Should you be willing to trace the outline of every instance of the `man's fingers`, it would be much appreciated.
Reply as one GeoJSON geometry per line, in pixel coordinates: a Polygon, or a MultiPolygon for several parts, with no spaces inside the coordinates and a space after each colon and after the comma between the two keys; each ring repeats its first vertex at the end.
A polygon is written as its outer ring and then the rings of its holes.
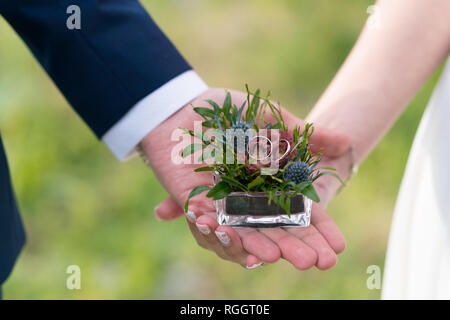
{"type": "Polygon", "coordinates": [[[313,203],[311,218],[311,223],[320,233],[325,239],[333,250],[338,254],[345,250],[346,244],[345,239],[340,230],[334,222],[320,205],[316,203],[313,203]]]}
{"type": "Polygon", "coordinates": [[[184,211],[182,209],[178,204],[173,198],[169,197],[164,200],[156,207],[155,206],[154,212],[156,217],[161,220],[171,220],[176,219],[184,215],[184,211]]]}
{"type": "Polygon", "coordinates": [[[300,270],[305,270],[309,269],[315,265],[317,261],[317,256],[316,252],[302,241],[296,237],[284,230],[280,228],[274,229],[262,229],[260,232],[264,234],[274,242],[278,244],[282,254],[282,257],[294,265],[294,267],[300,270]]]}
{"type": "Polygon", "coordinates": [[[279,248],[276,243],[272,241],[259,231],[253,229],[247,228],[240,228],[236,230],[240,237],[244,248],[248,253],[252,254],[257,257],[261,261],[272,263],[278,261],[281,257],[281,253],[279,248]]]}
{"type": "Polygon", "coordinates": [[[315,251],[317,255],[316,267],[321,270],[326,270],[336,265],[337,261],[337,256],[326,240],[323,237],[317,230],[314,226],[312,225],[307,228],[285,228],[286,231],[292,234],[296,237],[301,240],[315,251]]]}

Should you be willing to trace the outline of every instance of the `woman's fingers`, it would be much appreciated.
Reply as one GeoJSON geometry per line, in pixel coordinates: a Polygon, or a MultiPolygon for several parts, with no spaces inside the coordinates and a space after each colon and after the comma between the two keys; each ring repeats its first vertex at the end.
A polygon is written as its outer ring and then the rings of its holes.
{"type": "MultiPolygon", "coordinates": [[[[281,255],[277,245],[255,230],[249,229],[240,229],[237,231],[230,227],[226,226],[220,226],[212,216],[202,215],[196,207],[191,206],[189,211],[185,214],[190,228],[196,239],[199,245],[210,250],[222,250],[228,255],[227,259],[235,261],[243,265],[250,266],[245,263],[245,259],[249,253],[253,254],[258,261],[253,264],[259,264],[261,261],[273,263],[280,259],[281,255]],[[215,232],[218,227],[218,233],[215,232]]],[[[184,214],[184,212],[172,198],[167,198],[155,209],[155,213],[158,218],[162,220],[171,220],[184,214]]]]}
{"type": "Polygon", "coordinates": [[[293,235],[284,230],[285,229],[278,228],[274,229],[263,229],[259,231],[265,235],[278,245],[281,251],[282,257],[293,264],[297,269],[302,270],[306,270],[312,268],[316,263],[318,258],[316,252],[302,241],[293,235]]]}
{"type": "MultiPolygon", "coordinates": [[[[323,148],[323,155],[328,157],[333,158],[341,156],[349,151],[351,143],[351,138],[348,134],[318,126],[315,126],[314,131],[312,135],[309,140],[311,145],[311,151],[316,153],[319,149],[323,148]]],[[[283,109],[283,114],[285,121],[288,125],[289,128],[294,128],[297,124],[302,131],[306,123],[306,121],[298,118],[287,110],[283,109]]]]}
{"type": "Polygon", "coordinates": [[[162,201],[159,205],[155,207],[154,212],[156,217],[161,220],[171,220],[176,219],[184,215],[184,211],[182,209],[178,204],[173,198],[169,197],[162,201]]]}
{"type": "Polygon", "coordinates": [[[192,211],[188,211],[185,215],[188,226],[198,245],[203,248],[208,250],[212,250],[212,249],[209,245],[207,240],[203,237],[202,233],[199,230],[196,224],[197,218],[196,214],[192,211]]]}
{"type": "Polygon", "coordinates": [[[214,231],[218,226],[218,225],[217,221],[212,217],[204,214],[200,216],[197,219],[195,224],[199,232],[203,235],[205,239],[210,245],[214,247],[218,247],[222,249],[224,247],[219,240],[214,231]]]}
{"type": "MultiPolygon", "coordinates": [[[[234,261],[246,267],[255,267],[261,264],[261,259],[256,256],[248,254],[243,247],[240,236],[233,228],[226,226],[219,226],[213,217],[199,214],[199,210],[192,209],[185,213],[173,198],[167,198],[155,208],[155,214],[159,220],[170,220],[175,219],[185,214],[190,229],[199,246],[206,249],[214,251],[220,256],[225,259],[234,261]]],[[[268,261],[274,262],[279,259],[279,251],[271,242],[263,241],[261,246],[252,241],[258,241],[259,237],[251,232],[243,232],[247,235],[249,235],[247,243],[250,248],[255,248],[260,257],[264,258],[268,261]]]]}
{"type": "MultiPolygon", "coordinates": [[[[318,126],[315,126],[314,132],[309,140],[311,144],[311,151],[316,152],[323,148],[323,155],[331,158],[335,158],[341,156],[350,150],[351,138],[348,134],[318,126]]],[[[287,110],[282,107],[283,117],[285,122],[289,128],[293,128],[297,125],[303,130],[307,121],[298,118],[287,110]]],[[[276,121],[271,113],[267,113],[264,120],[272,122],[276,121]]]]}
{"type": "Polygon", "coordinates": [[[255,268],[263,264],[263,261],[274,262],[280,258],[279,249],[275,244],[265,237],[254,230],[246,231],[242,229],[236,230],[228,226],[220,226],[212,216],[204,215],[197,218],[196,226],[216,252],[223,252],[225,256],[218,254],[222,257],[240,264],[249,269],[255,268]],[[244,242],[248,248],[256,248],[256,250],[252,250],[250,255],[248,250],[244,246],[244,242]],[[213,230],[215,236],[211,235],[213,230]]]}
{"type": "Polygon", "coordinates": [[[224,247],[224,251],[226,252],[228,256],[234,260],[243,261],[245,262],[243,266],[244,266],[248,269],[253,269],[262,265],[263,265],[263,262],[255,256],[247,253],[243,247],[239,234],[232,228],[228,226],[218,226],[215,231],[217,237],[224,247]]]}
{"type": "Polygon", "coordinates": [[[311,218],[311,223],[325,239],[333,250],[338,254],[344,251],[346,246],[346,241],[340,230],[334,222],[320,205],[316,203],[313,203],[311,218]]]}
{"type": "Polygon", "coordinates": [[[215,229],[214,233],[217,238],[223,246],[225,251],[231,256],[236,256],[240,254],[244,251],[241,240],[239,236],[235,230],[228,226],[219,226],[215,229]]]}
{"type": "Polygon", "coordinates": [[[241,264],[242,266],[247,267],[246,260],[249,255],[247,251],[243,247],[239,234],[235,230],[228,226],[218,226],[214,232],[217,239],[221,244],[224,251],[230,259],[241,264]]]}
{"type": "Polygon", "coordinates": [[[250,269],[254,269],[261,266],[265,264],[265,263],[259,260],[256,256],[252,255],[248,255],[246,261],[246,268],[250,270],[250,269]]]}
{"type": "Polygon", "coordinates": [[[214,216],[206,214],[202,214],[198,216],[193,216],[193,211],[189,211],[186,215],[188,219],[191,229],[196,236],[198,242],[204,246],[205,248],[213,251],[223,259],[232,261],[239,264],[244,267],[246,267],[246,259],[248,254],[243,247],[238,234],[232,228],[225,226],[219,226],[214,216]]]}

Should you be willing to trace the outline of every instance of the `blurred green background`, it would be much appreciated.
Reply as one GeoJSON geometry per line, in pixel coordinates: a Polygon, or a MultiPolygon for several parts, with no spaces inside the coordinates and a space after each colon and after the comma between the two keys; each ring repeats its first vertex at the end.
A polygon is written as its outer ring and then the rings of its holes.
{"type": "MultiPolygon", "coordinates": [[[[18,37],[4,20],[0,18],[0,126],[9,158],[14,183],[28,235],[28,242],[12,275],[4,287],[5,299],[79,299],[154,298],[287,299],[376,299],[380,297],[380,290],[369,290],[366,286],[368,265],[383,266],[390,223],[396,196],[414,134],[436,79],[436,74],[426,85],[375,151],[361,167],[359,174],[329,207],[329,213],[343,230],[348,246],[334,269],[325,272],[316,270],[300,272],[285,262],[250,271],[218,259],[215,255],[198,247],[189,232],[184,219],[164,223],[155,219],[152,209],[167,195],[152,173],[136,158],[120,164],[78,118],[18,37]],[[79,265],[82,273],[82,290],[66,290],[66,267],[73,264],[79,265]]],[[[350,50],[367,18],[366,8],[374,1],[362,0],[330,1],[321,0],[289,1],[266,1],[156,0],[142,2],[156,21],[210,86],[228,87],[242,90],[244,83],[273,92],[273,96],[298,115],[304,117],[324,90],[350,50]]]]}

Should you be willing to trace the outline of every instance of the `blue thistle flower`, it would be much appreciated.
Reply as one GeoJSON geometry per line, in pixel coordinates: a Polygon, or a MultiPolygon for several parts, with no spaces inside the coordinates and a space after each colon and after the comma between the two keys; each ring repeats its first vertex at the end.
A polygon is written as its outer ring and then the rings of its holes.
{"type": "Polygon", "coordinates": [[[240,129],[244,131],[244,133],[249,129],[251,128],[250,124],[249,124],[246,122],[239,120],[236,123],[232,124],[233,125],[229,128],[233,130],[233,131],[238,130],[240,129]]]}
{"type": "Polygon", "coordinates": [[[295,162],[291,165],[287,167],[284,173],[283,177],[285,181],[290,182],[294,182],[295,184],[299,184],[306,181],[310,181],[311,179],[311,175],[312,171],[308,164],[302,161],[299,161],[295,162]]]}
{"type": "Polygon", "coordinates": [[[232,116],[230,129],[234,130],[241,129],[245,132],[253,126],[254,119],[249,123],[246,122],[241,119],[244,108],[246,104],[245,100],[244,102],[238,110],[236,114],[232,116]]]}
{"type": "Polygon", "coordinates": [[[244,138],[245,143],[244,147],[246,151],[247,150],[249,139],[246,132],[253,127],[254,119],[249,123],[241,119],[244,108],[246,104],[245,100],[239,109],[236,108],[237,112],[232,115],[230,120],[231,124],[230,129],[231,133],[234,137],[231,142],[234,148],[235,153],[239,151],[237,149],[238,145],[238,140],[244,138]]]}
{"type": "Polygon", "coordinates": [[[246,131],[250,129],[251,127],[249,124],[243,121],[238,121],[229,128],[233,131],[232,132],[234,138],[232,142],[232,144],[234,147],[235,152],[238,152],[237,148],[238,146],[238,141],[242,139],[244,139],[244,143],[245,143],[244,147],[246,151],[249,142],[249,138],[246,134],[246,131]]]}

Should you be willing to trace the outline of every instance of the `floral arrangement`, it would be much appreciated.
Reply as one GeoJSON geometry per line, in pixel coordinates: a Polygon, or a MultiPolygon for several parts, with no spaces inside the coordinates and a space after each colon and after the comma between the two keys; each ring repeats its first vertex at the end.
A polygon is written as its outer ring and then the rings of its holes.
{"type": "Polygon", "coordinates": [[[214,186],[201,185],[196,187],[191,191],[185,204],[185,208],[187,212],[189,199],[201,193],[208,191],[206,196],[215,200],[223,199],[233,192],[265,192],[269,202],[273,201],[278,205],[290,216],[290,199],[300,193],[316,202],[320,201],[312,183],[323,175],[331,175],[342,181],[333,168],[329,167],[319,167],[322,155],[322,150],[311,153],[309,139],[315,130],[312,124],[307,124],[303,130],[296,125],[292,132],[288,132],[288,127],[283,118],[281,109],[270,101],[270,91],[265,97],[261,97],[259,88],[252,94],[246,84],[247,100],[239,107],[232,103],[231,95],[228,91],[221,107],[216,101],[206,100],[210,108],[192,106],[193,110],[203,118],[201,132],[183,129],[185,133],[195,137],[198,142],[192,143],[182,150],[182,156],[186,157],[200,151],[200,161],[207,161],[213,159],[212,163],[194,170],[195,172],[212,171],[219,178],[214,186]],[[254,156],[255,148],[264,155],[262,159],[254,156]],[[274,143],[272,137],[274,132],[278,133],[278,143],[274,143]],[[269,156],[275,153],[279,155],[275,158],[269,156]],[[227,161],[223,161],[227,154],[227,161]],[[273,169],[275,161],[277,166],[273,169]]]}

